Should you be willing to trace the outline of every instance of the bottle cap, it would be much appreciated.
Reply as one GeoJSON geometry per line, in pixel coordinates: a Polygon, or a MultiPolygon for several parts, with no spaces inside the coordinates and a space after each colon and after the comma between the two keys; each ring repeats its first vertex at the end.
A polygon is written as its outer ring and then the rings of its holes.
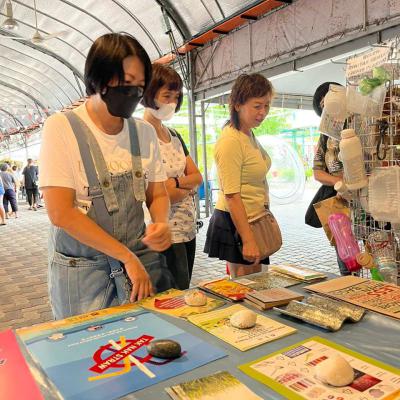
{"type": "Polygon", "coordinates": [[[357,262],[363,267],[366,268],[370,269],[375,267],[374,260],[371,254],[366,252],[362,253],[359,253],[356,257],[357,262]]]}
{"type": "Polygon", "coordinates": [[[354,129],[346,129],[341,131],[341,138],[344,139],[350,138],[356,136],[354,129]]]}
{"type": "Polygon", "coordinates": [[[336,182],[334,186],[334,190],[339,193],[344,193],[347,189],[347,188],[344,182],[343,181],[340,181],[336,182]]]}

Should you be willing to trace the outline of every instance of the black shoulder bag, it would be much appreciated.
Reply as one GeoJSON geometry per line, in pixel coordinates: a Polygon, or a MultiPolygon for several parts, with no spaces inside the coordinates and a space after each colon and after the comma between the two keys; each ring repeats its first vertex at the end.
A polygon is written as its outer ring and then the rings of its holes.
{"type": "MultiPolygon", "coordinates": [[[[333,186],[322,185],[318,190],[315,195],[307,209],[305,216],[305,223],[310,226],[316,228],[321,228],[322,226],[317,214],[313,205],[319,202],[329,198],[335,196],[337,192],[335,191],[333,186]]],[[[324,136],[324,140],[321,143],[324,153],[325,154],[327,150],[327,141],[328,137],[324,136]]]]}

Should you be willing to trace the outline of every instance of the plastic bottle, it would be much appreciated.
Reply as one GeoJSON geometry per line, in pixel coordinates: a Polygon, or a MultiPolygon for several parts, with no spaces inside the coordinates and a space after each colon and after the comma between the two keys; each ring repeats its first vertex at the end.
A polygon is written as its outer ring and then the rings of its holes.
{"type": "Polygon", "coordinates": [[[346,129],[341,132],[341,140],[339,144],[340,153],[340,157],[343,164],[346,185],[349,190],[356,190],[367,186],[368,182],[366,175],[364,163],[362,146],[360,140],[356,135],[354,129],[346,129]]]}
{"type": "Polygon", "coordinates": [[[331,214],[328,218],[328,224],[331,230],[336,242],[336,247],[340,258],[345,264],[347,268],[350,272],[358,271],[361,267],[357,261],[357,256],[360,252],[359,246],[352,232],[350,219],[346,215],[338,213],[334,213],[336,214],[331,214]]]}
{"type": "Polygon", "coordinates": [[[397,281],[398,269],[395,259],[394,254],[394,247],[388,233],[384,231],[377,231],[370,234],[368,238],[375,260],[378,269],[385,282],[391,283],[397,285],[397,281]]]}
{"type": "Polygon", "coordinates": [[[352,194],[348,189],[347,185],[342,181],[338,181],[334,186],[334,190],[343,198],[348,201],[350,201],[352,198],[352,194]]]}

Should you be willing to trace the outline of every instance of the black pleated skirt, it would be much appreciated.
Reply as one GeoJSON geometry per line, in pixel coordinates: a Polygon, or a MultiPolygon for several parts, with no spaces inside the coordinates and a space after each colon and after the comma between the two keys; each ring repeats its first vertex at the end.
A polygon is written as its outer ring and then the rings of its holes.
{"type": "MultiPolygon", "coordinates": [[[[241,239],[235,227],[229,212],[227,212],[215,209],[211,218],[210,219],[205,242],[204,252],[210,257],[217,258],[233,263],[240,264],[250,265],[253,263],[244,260],[240,251],[241,243],[241,239]]],[[[260,261],[261,264],[269,264],[269,259],[268,257],[260,261]]]]}

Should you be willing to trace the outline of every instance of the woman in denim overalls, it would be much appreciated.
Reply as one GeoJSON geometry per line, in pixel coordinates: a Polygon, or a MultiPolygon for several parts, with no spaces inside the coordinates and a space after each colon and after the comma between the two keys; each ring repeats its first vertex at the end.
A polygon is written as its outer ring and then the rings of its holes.
{"type": "Polygon", "coordinates": [[[90,49],[85,66],[85,84],[89,100],[75,110],[62,114],[58,113],[50,117],[45,123],[40,159],[42,172],[40,182],[49,216],[52,223],[49,250],[49,291],[54,316],[58,319],[144,298],[158,291],[166,290],[173,286],[172,278],[160,253],[171,245],[168,223],[169,200],[164,186],[165,174],[162,169],[154,166],[161,164],[155,132],[142,121],[130,118],[151,78],[151,63],[143,47],[132,36],[112,33],[98,38],[90,49]],[[153,223],[145,229],[142,202],[147,203],[153,223]]]}

